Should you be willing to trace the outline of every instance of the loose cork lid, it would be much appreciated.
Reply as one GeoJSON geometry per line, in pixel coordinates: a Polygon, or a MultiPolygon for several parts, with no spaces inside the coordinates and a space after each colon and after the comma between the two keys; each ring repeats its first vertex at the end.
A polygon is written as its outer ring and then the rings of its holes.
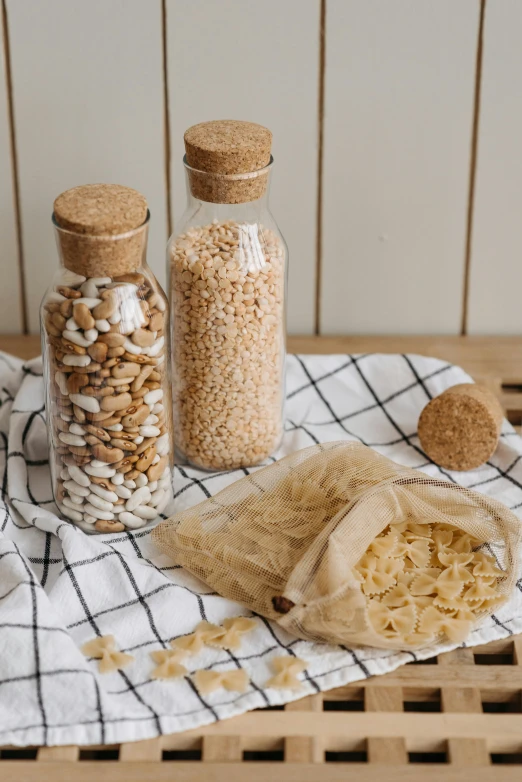
{"type": "Polygon", "coordinates": [[[114,184],[89,184],[70,189],[58,196],[54,202],[54,220],[58,230],[58,240],[64,266],[74,272],[88,277],[99,276],[115,276],[134,271],[142,264],[145,255],[148,221],[147,201],[142,194],[131,188],[114,184]]]}
{"type": "Polygon", "coordinates": [[[142,194],[131,188],[114,184],[91,184],[76,187],[66,191],[57,197],[54,203],[54,213],[56,221],[60,227],[80,234],[101,235],[115,235],[124,233],[140,226],[145,222],[147,214],[147,201],[142,194]]]}
{"type": "Polygon", "coordinates": [[[191,189],[194,196],[203,200],[215,203],[240,203],[255,200],[263,195],[266,189],[268,178],[267,172],[262,172],[270,162],[271,156],[272,132],[265,127],[254,123],[234,120],[215,120],[192,126],[184,133],[184,139],[191,189]]]}
{"type": "Polygon", "coordinates": [[[504,415],[500,402],[491,390],[478,384],[465,383],[451,387],[429,402],[422,412],[418,423],[418,433],[421,445],[426,454],[438,465],[449,470],[464,471],[474,469],[485,463],[495,451],[498,443],[504,415]]]}

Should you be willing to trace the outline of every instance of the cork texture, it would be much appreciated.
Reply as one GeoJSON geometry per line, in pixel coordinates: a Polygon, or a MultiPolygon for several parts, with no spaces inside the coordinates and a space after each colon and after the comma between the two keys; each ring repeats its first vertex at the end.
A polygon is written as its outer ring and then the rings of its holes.
{"type": "Polygon", "coordinates": [[[271,156],[272,132],[266,128],[254,123],[231,120],[218,120],[198,124],[188,129],[184,135],[186,155],[191,192],[196,198],[213,203],[241,203],[256,200],[265,193],[268,182],[268,171],[263,171],[270,162],[271,156]]]}
{"type": "Polygon", "coordinates": [[[494,452],[497,446],[503,419],[503,411],[499,401],[492,391],[485,387],[477,384],[459,384],[448,389],[434,399],[424,408],[419,419],[418,432],[421,445],[426,454],[437,464],[444,468],[459,471],[475,469],[485,463],[494,452]]]}
{"type": "Polygon", "coordinates": [[[142,264],[145,252],[148,223],[147,201],[143,195],[131,188],[110,184],[95,184],[76,187],[62,193],[54,202],[54,219],[57,230],[58,242],[65,268],[88,277],[106,275],[114,276],[132,271],[142,264]]]}

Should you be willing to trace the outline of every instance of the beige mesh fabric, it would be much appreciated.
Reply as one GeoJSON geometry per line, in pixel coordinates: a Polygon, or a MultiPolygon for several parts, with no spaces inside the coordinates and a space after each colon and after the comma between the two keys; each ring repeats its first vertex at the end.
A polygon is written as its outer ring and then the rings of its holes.
{"type": "MultiPolygon", "coordinates": [[[[357,442],[340,441],[313,446],[293,454],[238,481],[207,500],[164,521],[152,533],[154,540],[171,558],[223,595],[273,620],[297,636],[316,641],[406,649],[420,647],[398,638],[384,638],[373,630],[368,618],[368,602],[354,568],[376,536],[390,524],[410,520],[425,524],[436,522],[453,525],[486,544],[507,577],[498,581],[498,591],[506,600],[514,587],[522,526],[516,516],[499,502],[446,481],[436,479],[397,464],[357,442]],[[273,601],[280,607],[282,596],[291,610],[283,614],[275,609],[273,601]]],[[[481,618],[493,610],[478,612],[481,618]]]]}

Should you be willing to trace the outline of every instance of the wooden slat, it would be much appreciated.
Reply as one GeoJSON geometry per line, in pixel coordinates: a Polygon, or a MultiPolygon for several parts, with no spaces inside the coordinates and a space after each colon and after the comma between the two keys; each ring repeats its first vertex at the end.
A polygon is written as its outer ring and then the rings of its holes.
{"type": "Polygon", "coordinates": [[[207,763],[228,762],[240,762],[242,759],[242,744],[240,736],[206,736],[203,741],[202,750],[202,760],[207,763]]]}
{"type": "Polygon", "coordinates": [[[79,754],[79,746],[52,746],[50,747],[39,747],[36,760],[44,762],[55,762],[59,761],[64,762],[74,762],[78,760],[79,754]]]}
{"type": "Polygon", "coordinates": [[[323,212],[323,272],[321,333],[459,333],[461,313],[475,61],[479,5],[477,0],[393,0],[329,0],[327,7],[323,212]]]}
{"type": "Polygon", "coordinates": [[[139,0],[54,0],[50,3],[35,3],[30,0],[7,0],[10,24],[17,139],[20,164],[20,185],[30,324],[32,332],[38,331],[38,309],[43,292],[50,283],[58,262],[50,217],[54,198],[63,190],[76,185],[95,182],[115,182],[135,187],[147,197],[152,214],[148,261],[162,283],[165,275],[166,215],[164,149],[161,2],[144,3],[139,0]]]}
{"type": "MultiPolygon", "coordinates": [[[[487,766],[490,761],[486,739],[466,738],[455,738],[449,735],[448,740],[449,761],[453,764],[460,766],[487,766]]],[[[459,713],[482,714],[482,709],[480,690],[476,687],[463,688],[458,687],[443,687],[441,691],[441,704],[443,713],[459,713]]],[[[438,666],[454,666],[460,669],[464,666],[474,667],[474,657],[472,649],[458,649],[438,656],[438,666]]]]}
{"type": "Polygon", "coordinates": [[[519,83],[515,76],[522,69],[522,52],[519,33],[522,25],[522,4],[517,0],[487,0],[485,16],[481,95],[473,228],[468,331],[477,334],[485,333],[514,334],[520,332],[520,291],[522,287],[522,266],[514,260],[522,254],[522,239],[518,206],[522,197],[522,159],[520,155],[520,140],[522,133],[522,107],[519,83]]]}
{"type": "Polygon", "coordinates": [[[161,761],[162,757],[162,738],[155,738],[153,739],[123,744],[121,745],[119,755],[119,760],[123,762],[127,761],[138,762],[144,761],[151,762],[161,761]]]}
{"type": "Polygon", "coordinates": [[[231,0],[224,2],[205,2],[190,0],[167,0],[173,198],[175,221],[180,218],[185,208],[185,189],[182,159],[184,153],[183,134],[187,127],[200,121],[228,118],[258,122],[270,128],[274,135],[273,151],[275,162],[270,199],[273,213],[290,247],[289,308],[289,330],[294,333],[314,333],[317,174],[319,35],[320,0],[264,0],[260,3],[231,0]]]}
{"type": "MultiPolygon", "coordinates": [[[[324,751],[323,745],[319,738],[295,736],[296,737],[286,738],[284,747],[285,761],[291,763],[320,763],[323,761],[324,751]]],[[[323,704],[323,693],[309,696],[285,705],[285,712],[313,712],[317,714],[317,718],[321,719],[323,704]]]]}
{"type": "MultiPolygon", "coordinates": [[[[408,758],[404,737],[394,738],[378,737],[380,738],[369,738],[367,744],[368,759],[370,763],[387,765],[392,764],[407,764],[408,758]]],[[[401,687],[385,687],[381,688],[367,687],[365,691],[365,709],[368,713],[373,711],[391,713],[403,711],[403,696],[401,687]]]]}
{"type": "Polygon", "coordinates": [[[4,30],[2,14],[0,9],[0,171],[0,267],[2,271],[2,279],[0,287],[0,329],[6,332],[19,333],[22,326],[20,292],[18,266],[19,261],[16,237],[16,224],[13,194],[13,173],[8,114],[8,100],[6,80],[6,57],[7,52],[5,47],[8,31],[4,30]]]}

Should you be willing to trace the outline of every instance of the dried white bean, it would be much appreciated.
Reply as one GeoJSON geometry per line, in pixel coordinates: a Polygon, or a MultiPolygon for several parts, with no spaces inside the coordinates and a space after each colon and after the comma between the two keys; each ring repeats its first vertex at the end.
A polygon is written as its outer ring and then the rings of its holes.
{"type": "Polygon", "coordinates": [[[89,492],[89,489],[73,480],[69,480],[64,482],[64,488],[70,493],[74,493],[79,496],[84,497],[88,496],[89,492]]]}
{"type": "Polygon", "coordinates": [[[66,321],[65,329],[69,331],[77,331],[81,328],[80,327],[72,317],[66,321]]]}
{"type": "Polygon", "coordinates": [[[121,322],[121,315],[119,309],[117,309],[115,313],[107,319],[111,325],[115,325],[121,322]]]}
{"type": "Polygon", "coordinates": [[[147,505],[141,505],[134,509],[133,513],[142,519],[151,520],[157,518],[157,511],[153,508],[147,505]]]}
{"type": "Polygon", "coordinates": [[[72,499],[68,497],[64,497],[62,501],[63,505],[70,509],[78,511],[78,504],[74,502],[73,501],[72,499]]]}
{"type": "Polygon", "coordinates": [[[156,389],[151,391],[150,391],[144,395],[143,399],[144,403],[149,405],[153,405],[158,402],[163,398],[163,389],[156,389]]]}
{"type": "Polygon", "coordinates": [[[103,461],[95,459],[92,459],[90,463],[92,467],[103,467],[107,465],[107,463],[103,461]]]}
{"type": "Polygon", "coordinates": [[[140,445],[143,442],[144,438],[141,434],[133,439],[133,441],[136,445],[140,445]]]}
{"type": "Polygon", "coordinates": [[[127,488],[132,489],[136,488],[136,484],[134,480],[130,479],[126,479],[125,481],[124,479],[123,485],[127,488]]]}
{"type": "Polygon", "coordinates": [[[69,472],[67,468],[65,468],[61,470],[60,474],[60,478],[64,481],[70,480],[69,479],[70,477],[69,472]]]}
{"type": "Polygon", "coordinates": [[[74,331],[64,330],[62,336],[67,340],[81,347],[88,347],[92,344],[92,340],[85,339],[83,335],[78,331],[74,331]]]}
{"type": "Polygon", "coordinates": [[[87,396],[80,393],[76,394],[70,394],[70,401],[85,410],[91,413],[96,413],[100,412],[100,405],[98,400],[94,397],[87,396]]]}
{"type": "Polygon", "coordinates": [[[66,268],[62,268],[59,272],[58,284],[63,285],[74,288],[80,285],[86,281],[86,277],[76,273],[66,268]]]}
{"type": "Polygon", "coordinates": [[[60,432],[59,435],[59,439],[66,444],[79,447],[86,445],[86,441],[82,437],[78,435],[68,433],[60,432]]]}
{"type": "Polygon", "coordinates": [[[154,357],[160,352],[164,345],[165,339],[163,335],[159,340],[157,340],[155,344],[148,350],[148,354],[150,357],[154,357]]]}
{"type": "Polygon", "coordinates": [[[155,437],[160,435],[161,431],[158,427],[150,425],[151,426],[139,426],[139,434],[144,437],[155,437]]]}
{"type": "Polygon", "coordinates": [[[114,513],[110,511],[106,511],[98,508],[87,502],[84,506],[84,511],[90,515],[103,520],[110,520],[114,519],[114,513]]]}
{"type": "Polygon", "coordinates": [[[68,366],[77,366],[84,367],[88,366],[91,362],[91,357],[85,354],[84,355],[70,354],[65,354],[63,358],[63,363],[68,366]]]}
{"type": "Polygon", "coordinates": [[[160,456],[168,453],[169,449],[169,437],[168,433],[166,433],[157,439],[156,444],[156,451],[160,456]]]}
{"type": "Polygon", "coordinates": [[[153,465],[159,462],[160,461],[160,457],[157,453],[152,462],[153,465]]]}
{"type": "Polygon", "coordinates": [[[68,396],[67,379],[65,373],[57,370],[55,373],[55,381],[59,388],[61,393],[65,396],[68,396]]]}
{"type": "Polygon", "coordinates": [[[123,512],[119,514],[118,518],[127,528],[132,529],[137,529],[142,527],[146,525],[146,521],[143,519],[127,511],[123,511],[123,512]]]}
{"type": "Polygon", "coordinates": [[[158,416],[151,414],[143,421],[143,426],[147,426],[156,424],[159,421],[158,416]]]}
{"type": "Polygon", "coordinates": [[[95,286],[100,287],[104,287],[112,283],[112,279],[109,277],[93,277],[88,279],[88,281],[94,284],[95,286]]]}
{"type": "Polygon", "coordinates": [[[82,298],[73,299],[73,307],[78,304],[82,303],[86,305],[88,309],[92,309],[96,306],[101,303],[101,299],[94,297],[80,297],[82,298]]]}
{"type": "Polygon", "coordinates": [[[153,414],[157,414],[161,413],[164,409],[164,405],[158,402],[154,404],[151,411],[153,414]]]}
{"type": "Polygon", "coordinates": [[[93,343],[97,341],[98,335],[98,331],[94,328],[93,328],[84,331],[84,336],[85,338],[93,343]]]}
{"type": "Polygon", "coordinates": [[[84,487],[89,487],[91,482],[87,475],[76,465],[69,465],[68,470],[71,478],[78,484],[84,487]]]}
{"type": "Polygon", "coordinates": [[[61,419],[67,422],[71,421],[72,420],[72,416],[62,413],[61,412],[60,417],[61,419]]]}
{"type": "Polygon", "coordinates": [[[95,483],[91,483],[90,488],[91,492],[106,501],[110,503],[114,503],[118,501],[118,496],[115,492],[105,489],[100,485],[95,483]]]}
{"type": "Polygon", "coordinates": [[[152,481],[148,483],[149,491],[150,489],[151,493],[156,490],[158,485],[158,481],[152,481]]]}
{"type": "Polygon", "coordinates": [[[135,478],[136,487],[139,488],[148,484],[148,480],[146,475],[144,474],[146,473],[141,473],[135,478]]]}
{"type": "Polygon", "coordinates": [[[112,478],[113,475],[115,475],[116,471],[108,466],[102,467],[93,467],[92,464],[86,464],[83,469],[87,474],[95,477],[112,478]]]}
{"type": "MultiPolygon", "coordinates": [[[[76,510],[60,503],[56,503],[64,515],[68,518],[72,520],[77,522],[81,522],[83,518],[83,514],[76,509],[76,510]]],[[[73,505],[73,503],[70,504],[73,505]]]]}
{"type": "Polygon", "coordinates": [[[46,303],[60,303],[65,300],[66,297],[59,293],[55,291],[51,291],[46,298],[46,303]]]}
{"type": "Polygon", "coordinates": [[[91,280],[93,279],[89,279],[81,285],[80,290],[83,296],[87,298],[98,298],[98,290],[96,284],[91,280]]]}
{"type": "Polygon", "coordinates": [[[95,327],[99,333],[105,333],[110,331],[110,324],[107,319],[97,319],[99,320],[95,320],[95,327]]]}
{"type": "Polygon", "coordinates": [[[164,489],[159,489],[153,492],[149,501],[149,505],[154,507],[158,505],[163,501],[165,493],[164,489]]]}
{"type": "Polygon", "coordinates": [[[107,431],[122,431],[123,429],[123,425],[119,423],[108,427],[106,427],[107,431]]]}
{"type": "Polygon", "coordinates": [[[124,474],[122,473],[116,473],[112,479],[112,482],[114,486],[123,484],[124,480],[124,474]]]}
{"type": "Polygon", "coordinates": [[[142,352],[142,348],[140,346],[136,345],[127,338],[126,338],[123,344],[124,349],[128,352],[132,354],[137,355],[141,353],[142,352]]]}
{"type": "Polygon", "coordinates": [[[130,498],[126,501],[125,505],[125,509],[132,512],[135,508],[142,504],[147,503],[150,499],[151,495],[150,491],[147,486],[145,486],[135,490],[130,498]]]}
{"type": "Polygon", "coordinates": [[[84,435],[86,432],[84,428],[77,423],[75,422],[70,425],[69,430],[70,433],[78,435],[84,435]]]}
{"type": "Polygon", "coordinates": [[[95,524],[98,519],[95,517],[89,514],[84,513],[83,521],[88,525],[91,525],[95,524]]]}
{"type": "Polygon", "coordinates": [[[86,355],[81,356],[77,356],[76,353],[66,353],[63,359],[63,363],[68,367],[88,367],[91,362],[91,357],[86,355]]]}
{"type": "Polygon", "coordinates": [[[115,492],[119,498],[127,499],[131,497],[132,493],[131,489],[121,484],[117,485],[119,484],[115,485],[115,492]]]}
{"type": "Polygon", "coordinates": [[[90,493],[87,499],[88,503],[100,510],[105,511],[112,511],[114,507],[113,503],[107,501],[101,497],[93,493],[90,493]]]}
{"type": "Polygon", "coordinates": [[[163,499],[156,507],[156,512],[158,515],[162,513],[167,505],[171,498],[170,493],[166,492],[165,491],[165,495],[163,499]]]}

